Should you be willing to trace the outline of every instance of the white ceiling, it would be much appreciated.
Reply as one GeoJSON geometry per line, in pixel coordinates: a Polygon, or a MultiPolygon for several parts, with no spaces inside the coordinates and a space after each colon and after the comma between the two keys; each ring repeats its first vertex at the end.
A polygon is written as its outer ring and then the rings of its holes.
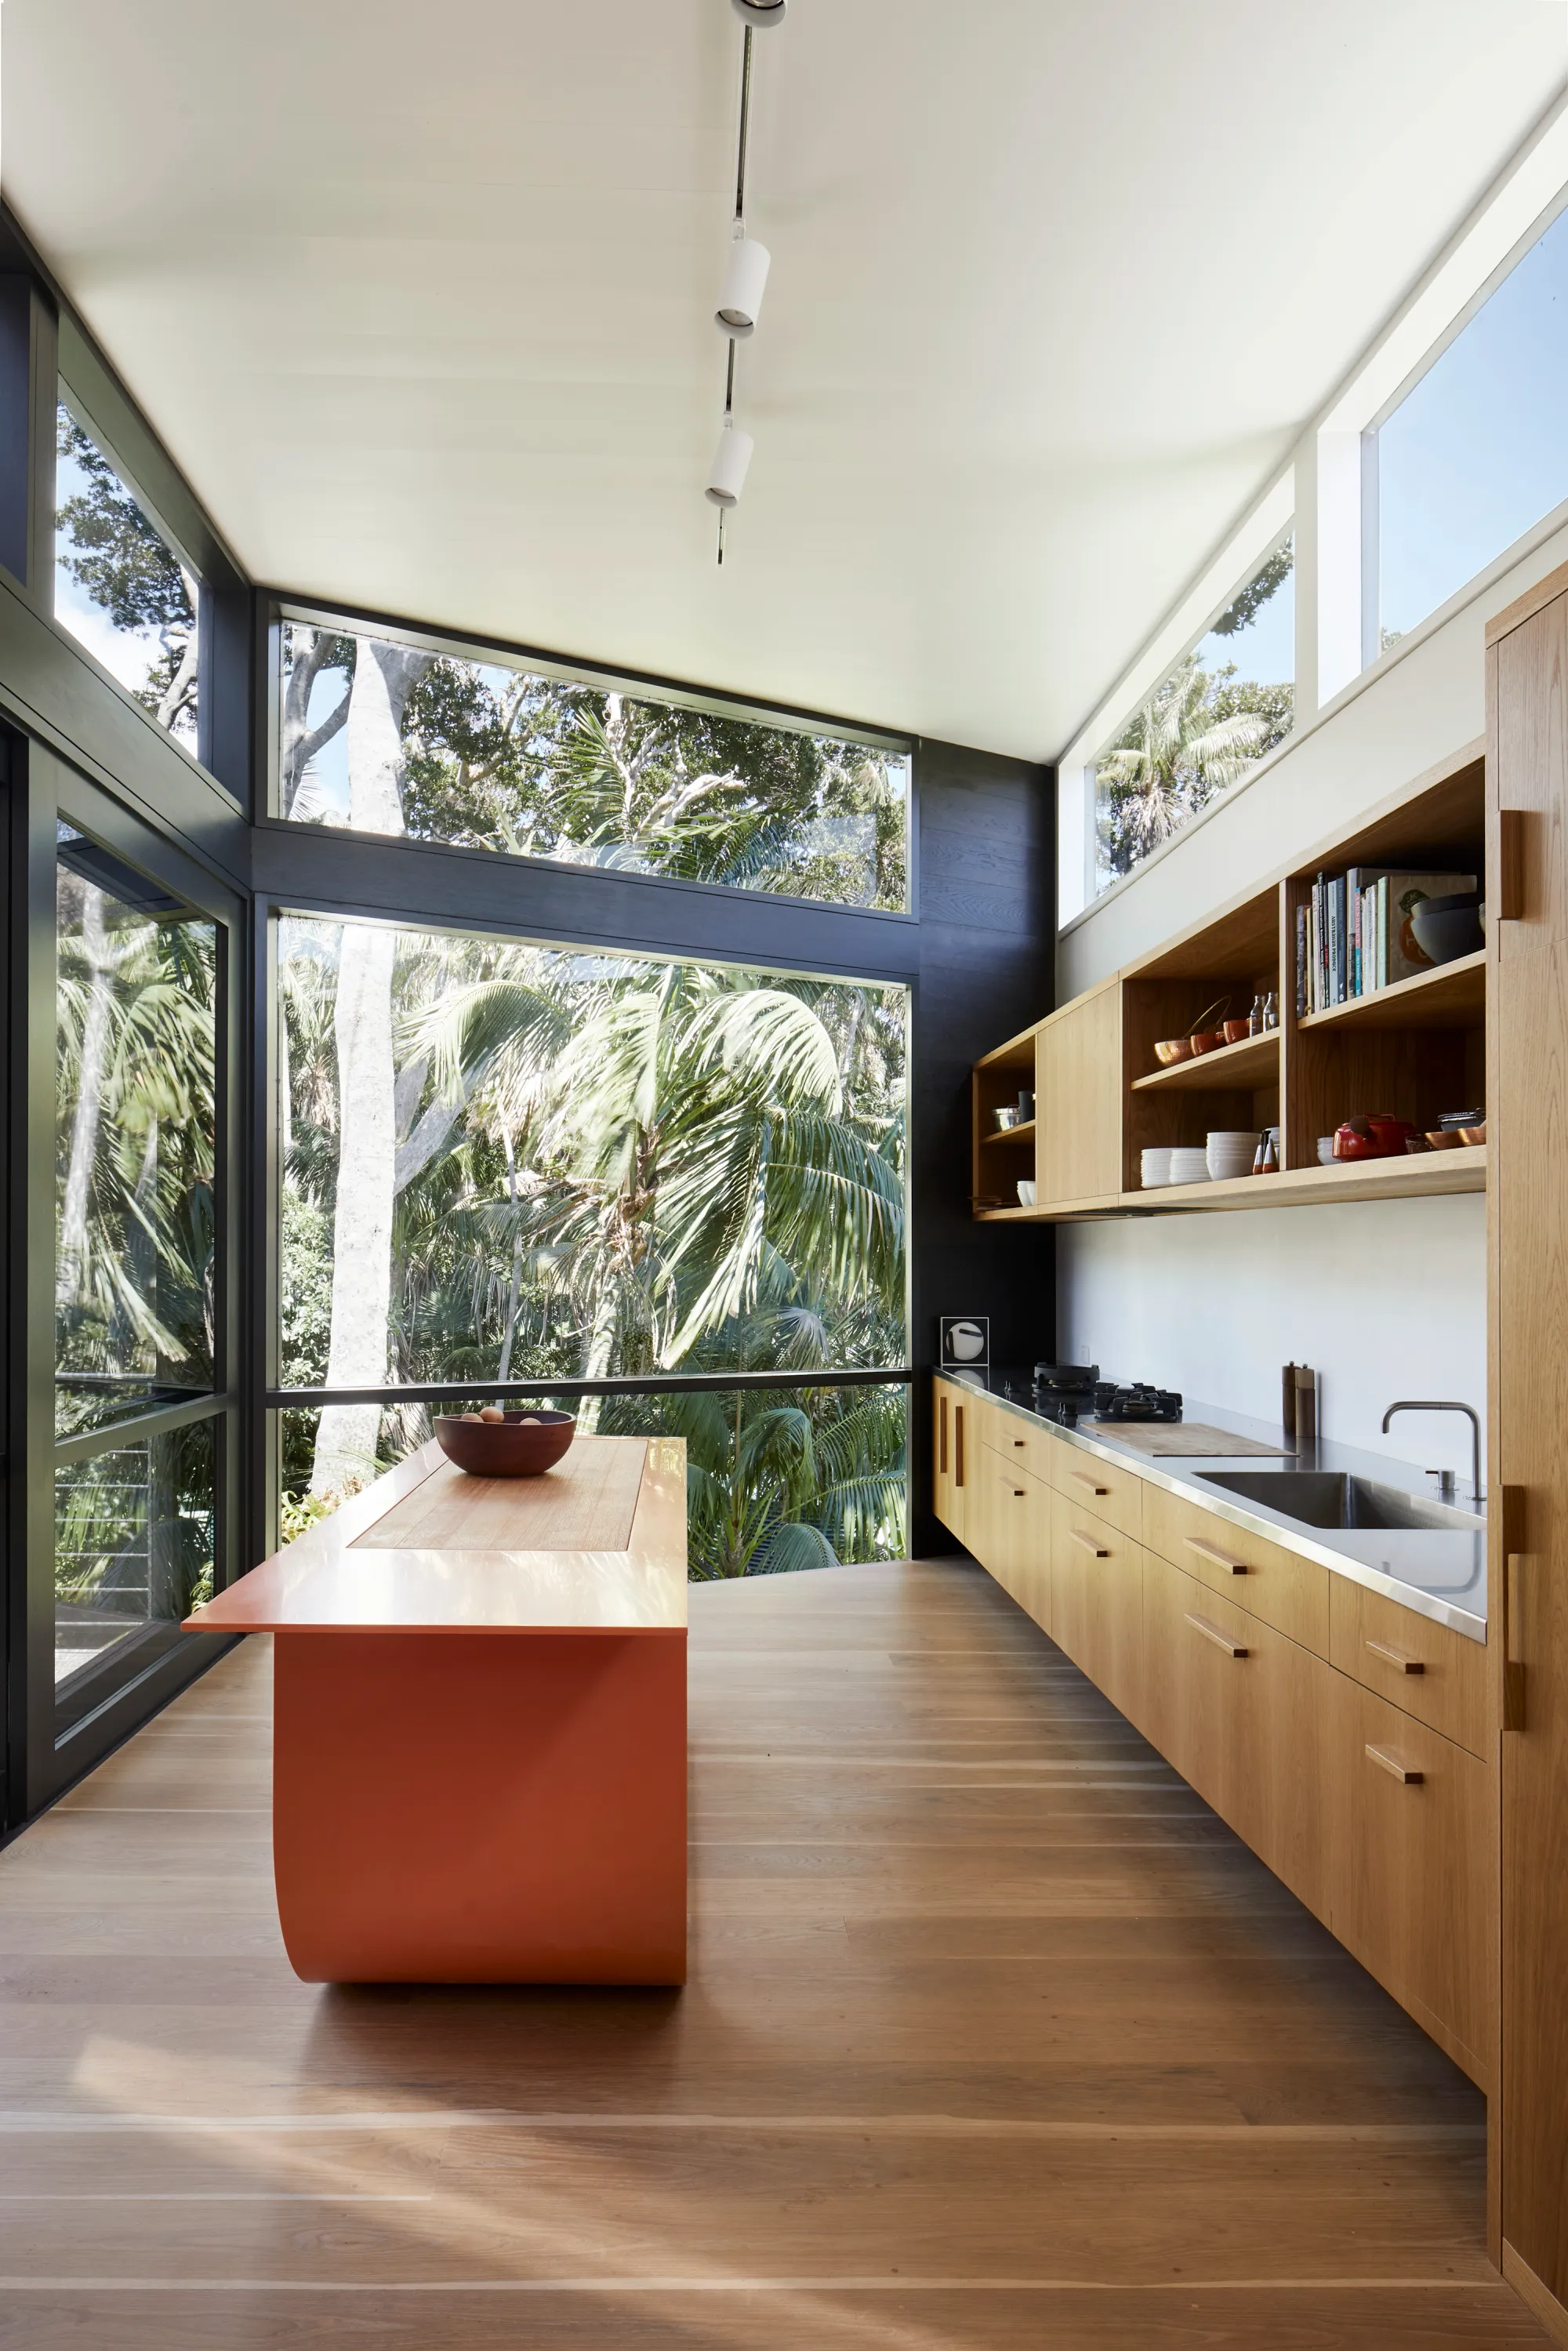
{"type": "Polygon", "coordinates": [[[762,324],[741,353],[738,414],[758,449],[722,573],[702,486],[720,413],[724,350],[710,318],[728,222],[740,31],[725,0],[5,0],[3,190],[253,576],[313,594],[1031,758],[1059,751],[1568,75],[1563,0],[791,0],[788,23],[758,37],[750,225],[775,255],[762,324]]]}

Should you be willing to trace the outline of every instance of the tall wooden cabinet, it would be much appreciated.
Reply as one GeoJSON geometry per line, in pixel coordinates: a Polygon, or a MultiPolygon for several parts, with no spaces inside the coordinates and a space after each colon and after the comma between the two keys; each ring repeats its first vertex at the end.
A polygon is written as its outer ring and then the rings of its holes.
{"type": "Polygon", "coordinates": [[[1490,1580],[1503,1686],[1501,1885],[1501,2216],[1504,2271],[1561,2341],[1568,2336],[1568,568],[1497,618],[1488,630],[1490,870],[1496,878],[1489,916],[1495,961],[1488,1022],[1492,1090],[1488,1128],[1497,1176],[1491,1196],[1491,1532],[1490,1580]]]}

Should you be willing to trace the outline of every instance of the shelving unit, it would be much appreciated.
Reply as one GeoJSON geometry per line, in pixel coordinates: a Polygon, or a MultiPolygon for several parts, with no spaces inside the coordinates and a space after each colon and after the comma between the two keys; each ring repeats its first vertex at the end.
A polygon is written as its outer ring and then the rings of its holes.
{"type": "Polygon", "coordinates": [[[1313,1015],[1296,1016],[1296,914],[1318,872],[1364,868],[1484,871],[1485,743],[1477,741],[1423,776],[1360,824],[990,1053],[975,1067],[975,1213],[980,1217],[1065,1221],[1454,1193],[1485,1188],[1485,1145],[1322,1166],[1317,1144],[1350,1116],[1385,1110],[1426,1133],[1444,1112],[1486,1102],[1487,949],[1313,1015]],[[1140,1155],[1151,1145],[1202,1144],[1209,1130],[1280,1128],[1283,1165],[1279,1176],[1143,1190],[1140,1155]],[[1273,993],[1281,1014],[1279,1029],[1165,1067],[1154,1050],[1159,1040],[1190,1034],[1199,1017],[1243,1019],[1256,997],[1273,993]],[[982,1122],[1022,1083],[1033,1085],[1038,1113],[1030,1134],[982,1139],[982,1122]],[[1019,1177],[1037,1181],[1036,1206],[1014,1205],[1019,1177]]]}

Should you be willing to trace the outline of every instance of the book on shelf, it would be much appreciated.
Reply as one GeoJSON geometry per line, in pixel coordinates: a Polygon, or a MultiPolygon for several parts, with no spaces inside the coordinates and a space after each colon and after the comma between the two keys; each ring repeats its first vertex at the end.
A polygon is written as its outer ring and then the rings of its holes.
{"type": "Polygon", "coordinates": [[[1416,941],[1410,916],[1425,898],[1463,894],[1476,888],[1474,874],[1356,866],[1337,876],[1320,872],[1297,910],[1297,1009],[1299,1018],[1354,1000],[1436,967],[1416,941]]]}

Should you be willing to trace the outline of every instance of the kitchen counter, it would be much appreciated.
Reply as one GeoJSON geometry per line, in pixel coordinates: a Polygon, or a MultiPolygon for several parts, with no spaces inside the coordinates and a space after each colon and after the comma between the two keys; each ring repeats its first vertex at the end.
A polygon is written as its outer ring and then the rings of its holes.
{"type": "MultiPolygon", "coordinates": [[[[1047,1426],[1066,1444],[1129,1468],[1142,1478],[1440,1624],[1484,1645],[1487,1622],[1487,1548],[1483,1503],[1473,1527],[1379,1530],[1312,1528],[1260,1501],[1240,1499],[1207,1479],[1202,1471],[1273,1473],[1310,1469],[1369,1480],[1433,1501],[1432,1482],[1417,1467],[1324,1439],[1277,1457],[1243,1456],[1156,1459],[1120,1438],[1113,1425],[1079,1425],[1071,1403],[1035,1404],[1029,1366],[981,1371],[945,1371],[940,1376],[981,1393],[1002,1409],[1047,1426]]],[[[1281,1427],[1186,1398],[1183,1418],[1261,1443],[1286,1445],[1281,1427]]]]}

